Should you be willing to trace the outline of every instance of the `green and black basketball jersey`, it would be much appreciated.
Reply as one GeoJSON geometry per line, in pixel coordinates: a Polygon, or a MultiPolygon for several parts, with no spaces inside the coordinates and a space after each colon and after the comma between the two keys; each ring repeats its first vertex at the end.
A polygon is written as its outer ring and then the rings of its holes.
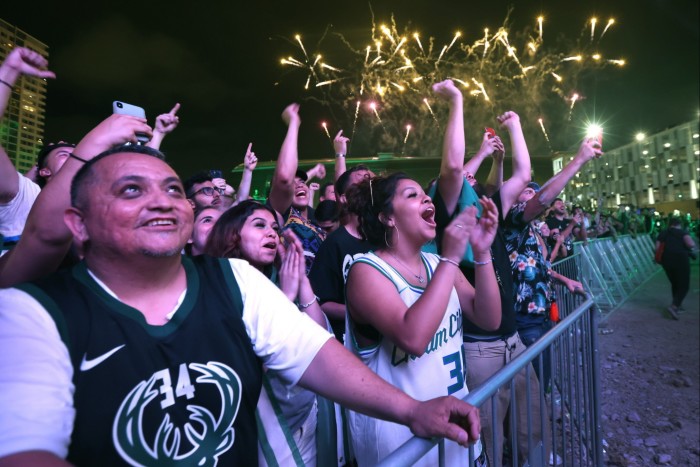
{"type": "Polygon", "coordinates": [[[257,466],[257,442],[255,412],[261,387],[262,365],[254,351],[242,319],[243,306],[240,292],[228,261],[205,257],[183,258],[187,279],[187,294],[169,322],[162,326],[149,326],[140,312],[116,300],[97,284],[82,262],[72,269],[20,288],[34,296],[51,314],[69,351],[74,372],[76,418],[67,460],[77,465],[227,465],[257,466]]]}

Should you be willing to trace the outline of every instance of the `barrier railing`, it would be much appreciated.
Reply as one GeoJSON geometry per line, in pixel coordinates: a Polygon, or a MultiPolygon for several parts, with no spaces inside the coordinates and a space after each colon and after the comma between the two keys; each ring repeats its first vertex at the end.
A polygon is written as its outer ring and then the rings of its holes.
{"type": "MultiPolygon", "coordinates": [[[[577,263],[579,270],[579,275],[570,277],[579,277],[585,288],[591,295],[605,317],[626,301],[628,297],[650,278],[660,267],[653,262],[654,250],[654,243],[647,234],[634,237],[626,235],[614,239],[608,238],[591,240],[586,247],[580,243],[575,243],[575,256],[579,256],[577,263]]],[[[555,263],[555,270],[560,263],[555,263]]]]}
{"type": "MultiPolygon", "coordinates": [[[[558,465],[603,465],[602,446],[600,437],[599,378],[596,325],[597,317],[593,300],[589,298],[574,310],[563,320],[512,362],[470,393],[464,400],[478,408],[485,403],[492,403],[492,396],[510,386],[511,396],[511,429],[507,436],[512,442],[512,458],[517,459],[516,427],[522,423],[514,406],[515,401],[524,398],[516,396],[513,380],[519,372],[524,371],[528,374],[533,370],[530,364],[538,358],[542,364],[544,351],[550,349],[553,388],[550,394],[545,394],[545,388],[541,386],[537,394],[528,393],[524,399],[528,405],[526,426],[531,426],[534,421],[540,421],[543,427],[551,418],[551,429],[544,440],[529,440],[529,444],[536,447],[531,450],[523,466],[547,466],[551,460],[558,465]],[[531,408],[536,397],[545,409],[537,412],[531,408]],[[545,445],[550,446],[549,453],[545,452],[545,445]]],[[[379,464],[383,466],[407,466],[415,463],[442,440],[413,437],[379,464]]],[[[492,459],[490,454],[490,465],[497,467],[501,465],[500,459],[492,459]]],[[[487,450],[492,451],[492,447],[484,446],[487,450]]]]}
{"type": "MultiPolygon", "coordinates": [[[[599,319],[619,306],[659,268],[653,261],[654,244],[647,235],[634,237],[622,235],[616,239],[597,239],[589,241],[587,247],[576,243],[575,254],[553,265],[553,269],[565,276],[582,282],[588,295],[586,298],[572,294],[560,284],[555,284],[561,322],[543,336],[523,353],[469,394],[464,400],[477,407],[489,402],[495,408],[494,396],[500,391],[510,391],[510,431],[504,433],[510,444],[511,464],[529,466],[562,465],[585,465],[600,466],[604,464],[600,422],[599,362],[597,332],[599,319]],[[550,359],[551,371],[551,393],[543,384],[534,395],[528,387],[524,399],[527,406],[525,425],[528,429],[528,456],[523,462],[517,458],[517,427],[522,425],[515,403],[523,400],[522,394],[517,394],[514,383],[517,374],[524,371],[528,379],[534,362],[542,368],[546,358],[550,359]],[[545,439],[532,440],[532,421],[539,421],[541,426],[550,426],[545,439]],[[544,407],[537,411],[532,406],[544,407]]],[[[380,466],[401,466],[412,465],[437,445],[440,453],[440,465],[444,465],[441,446],[444,440],[419,438],[413,437],[381,462],[380,466]]],[[[485,446],[491,465],[499,467],[502,460],[493,455],[496,446],[485,446]]],[[[491,426],[493,431],[497,422],[494,415],[491,426]]],[[[471,449],[470,461],[473,466],[474,454],[471,449]]],[[[490,439],[497,439],[494,432],[490,439]]]]}

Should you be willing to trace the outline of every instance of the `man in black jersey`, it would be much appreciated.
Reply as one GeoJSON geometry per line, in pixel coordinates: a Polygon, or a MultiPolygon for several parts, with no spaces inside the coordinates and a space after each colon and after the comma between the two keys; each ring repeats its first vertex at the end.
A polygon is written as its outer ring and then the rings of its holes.
{"type": "Polygon", "coordinates": [[[16,288],[0,290],[0,374],[0,465],[67,465],[64,459],[76,465],[148,465],[180,462],[195,465],[251,465],[257,464],[255,414],[263,363],[287,379],[355,410],[407,425],[420,437],[445,436],[465,445],[479,436],[478,410],[450,396],[419,403],[379,378],[318,326],[310,322],[273,284],[244,261],[204,257],[189,259],[179,254],[192,232],[192,213],[179,178],[155,150],[133,145],[110,150],[87,162],[76,174],[71,190],[71,207],[65,214],[66,223],[84,252],[84,261],[74,268],[16,288]]]}

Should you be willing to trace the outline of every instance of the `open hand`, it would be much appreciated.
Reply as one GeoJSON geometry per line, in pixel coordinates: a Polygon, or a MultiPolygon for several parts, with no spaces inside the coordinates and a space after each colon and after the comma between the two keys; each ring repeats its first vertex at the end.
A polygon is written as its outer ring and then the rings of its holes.
{"type": "Polygon", "coordinates": [[[479,253],[490,255],[490,248],[496,234],[498,223],[498,211],[493,201],[487,197],[483,196],[479,201],[482,207],[481,217],[471,232],[470,241],[475,256],[479,253]]]}

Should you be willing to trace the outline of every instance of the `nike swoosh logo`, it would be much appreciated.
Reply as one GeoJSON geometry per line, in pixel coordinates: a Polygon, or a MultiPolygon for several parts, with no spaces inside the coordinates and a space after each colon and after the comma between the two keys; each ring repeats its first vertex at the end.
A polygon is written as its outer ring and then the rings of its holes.
{"type": "Polygon", "coordinates": [[[80,365],[80,371],[86,371],[90,370],[98,365],[107,359],[126,345],[124,344],[115,348],[96,358],[88,360],[87,358],[87,354],[84,355],[82,361],[80,365]]]}

